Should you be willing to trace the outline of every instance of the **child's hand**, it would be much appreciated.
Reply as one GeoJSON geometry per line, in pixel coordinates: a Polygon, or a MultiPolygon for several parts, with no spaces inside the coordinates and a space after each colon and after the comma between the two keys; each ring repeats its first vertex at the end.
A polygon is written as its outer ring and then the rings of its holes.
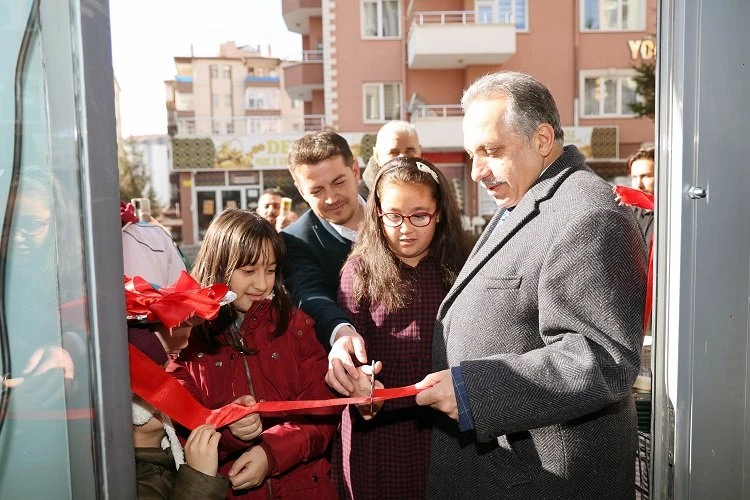
{"type": "Polygon", "coordinates": [[[194,469],[209,476],[216,477],[218,470],[218,444],[221,436],[212,425],[201,425],[192,431],[187,440],[184,448],[187,464],[194,469]]]}
{"type": "MultiPolygon", "coordinates": [[[[246,441],[252,440],[262,433],[262,423],[259,414],[255,413],[246,416],[236,421],[229,425],[229,428],[232,434],[239,439],[246,441]]],[[[255,400],[252,396],[246,395],[235,400],[234,403],[246,406],[251,406],[255,404],[255,400]]]]}
{"type": "Polygon", "coordinates": [[[252,447],[240,456],[232,465],[228,474],[233,489],[243,489],[254,488],[262,484],[268,474],[268,458],[264,449],[260,445],[252,447]]]}

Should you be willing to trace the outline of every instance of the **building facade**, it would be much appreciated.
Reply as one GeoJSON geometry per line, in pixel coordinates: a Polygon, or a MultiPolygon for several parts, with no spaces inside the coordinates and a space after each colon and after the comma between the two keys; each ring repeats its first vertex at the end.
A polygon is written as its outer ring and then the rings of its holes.
{"type": "Polygon", "coordinates": [[[655,59],[656,0],[404,0],[282,0],[282,11],[288,30],[302,34],[303,61],[283,67],[287,91],[294,99],[303,100],[305,114],[323,114],[325,122],[337,131],[373,134],[387,120],[404,119],[415,124],[426,157],[438,165],[452,181],[466,216],[486,215],[494,211],[494,205],[469,178],[470,166],[462,144],[460,98],[465,88],[481,75],[498,70],[514,70],[528,73],[549,86],[559,106],[567,142],[577,144],[588,157],[590,166],[609,179],[626,174],[624,159],[641,145],[654,143],[654,122],[649,118],[638,118],[627,105],[636,100],[635,67],[655,59]]]}
{"type": "Polygon", "coordinates": [[[170,212],[178,221],[172,221],[173,231],[185,246],[199,244],[212,218],[223,209],[232,207],[254,209],[261,191],[267,187],[281,188],[289,196],[296,194],[284,159],[289,143],[307,129],[323,127],[322,116],[306,120],[301,101],[292,99],[284,90],[282,61],[262,52],[260,47],[238,47],[232,41],[221,44],[217,57],[175,57],[176,77],[165,83],[167,94],[168,132],[171,137],[172,192],[170,212]]]}

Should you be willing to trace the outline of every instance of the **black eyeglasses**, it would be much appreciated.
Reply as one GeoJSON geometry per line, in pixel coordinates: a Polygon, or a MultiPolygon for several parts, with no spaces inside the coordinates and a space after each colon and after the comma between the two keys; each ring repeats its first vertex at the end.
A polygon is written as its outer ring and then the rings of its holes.
{"type": "Polygon", "coordinates": [[[425,212],[419,212],[408,215],[404,215],[394,212],[383,213],[379,211],[379,217],[381,217],[383,224],[389,227],[396,228],[401,226],[405,219],[408,219],[414,227],[424,227],[430,224],[431,219],[437,215],[438,211],[437,210],[432,214],[425,212]]]}
{"type": "Polygon", "coordinates": [[[41,220],[35,219],[26,219],[22,218],[17,221],[15,225],[16,229],[22,233],[27,236],[37,236],[41,234],[46,230],[50,223],[50,219],[41,220]]]}

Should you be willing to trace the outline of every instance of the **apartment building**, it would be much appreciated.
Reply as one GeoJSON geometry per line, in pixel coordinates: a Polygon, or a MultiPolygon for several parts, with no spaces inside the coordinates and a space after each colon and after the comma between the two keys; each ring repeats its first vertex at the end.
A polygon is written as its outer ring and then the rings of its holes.
{"type": "Polygon", "coordinates": [[[282,59],[271,57],[270,46],[265,54],[260,47],[237,46],[231,41],[220,45],[218,55],[214,57],[175,57],[176,78],[165,82],[172,164],[171,182],[174,194],[170,208],[177,207],[182,226],[175,229],[184,245],[199,244],[208,225],[215,215],[225,208],[233,207],[255,209],[259,195],[265,187],[284,187],[290,195],[296,192],[286,168],[286,149],[289,143],[307,128],[323,127],[322,116],[316,121],[305,120],[302,102],[292,98],[284,90],[282,59]]]}
{"type": "Polygon", "coordinates": [[[282,0],[282,11],[288,30],[302,34],[303,60],[284,66],[285,89],[292,98],[303,101],[305,114],[323,115],[327,125],[341,132],[364,132],[362,152],[367,155],[366,145],[383,122],[397,118],[411,121],[418,130],[425,156],[439,166],[452,181],[465,214],[472,216],[492,214],[495,206],[469,178],[470,166],[462,146],[460,98],[465,88],[480,75],[499,70],[515,70],[528,73],[548,85],[559,106],[567,143],[576,143],[587,156],[592,167],[609,180],[626,174],[624,159],[641,145],[654,143],[654,122],[648,118],[637,118],[627,105],[635,99],[635,66],[655,58],[656,0],[420,0],[282,0]]]}

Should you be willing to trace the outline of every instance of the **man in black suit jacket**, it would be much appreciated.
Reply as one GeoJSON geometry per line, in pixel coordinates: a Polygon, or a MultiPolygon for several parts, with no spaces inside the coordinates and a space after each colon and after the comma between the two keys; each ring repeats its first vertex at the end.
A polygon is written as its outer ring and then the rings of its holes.
{"type": "Polygon", "coordinates": [[[637,442],[635,404],[630,390],[639,370],[646,274],[645,245],[631,210],[617,203],[610,186],[588,168],[576,146],[564,146],[559,113],[548,88],[529,76],[512,71],[484,76],[469,87],[462,100],[464,145],[472,160],[472,176],[500,206],[439,309],[433,341],[433,372],[417,385],[426,389],[417,395],[417,402],[439,410],[433,431],[428,497],[451,499],[632,499],[634,495],[634,460],[637,442]]]}
{"type": "MultiPolygon", "coordinates": [[[[631,187],[653,195],[654,193],[655,169],[655,149],[652,147],[640,149],[628,157],[627,165],[631,178],[631,187]]],[[[654,211],[639,208],[635,208],[634,211],[637,221],[643,233],[648,246],[651,241],[653,231],[654,211]]]]}
{"type": "MultiPolygon", "coordinates": [[[[284,268],[284,277],[293,297],[295,305],[310,315],[315,321],[315,328],[321,343],[329,351],[336,340],[343,339],[336,346],[347,360],[354,353],[363,364],[367,361],[363,340],[349,323],[349,319],[336,303],[337,291],[340,279],[340,271],[356,237],[358,227],[364,216],[364,201],[358,196],[357,189],[360,176],[359,168],[345,139],[334,132],[321,131],[307,133],[292,145],[289,155],[289,167],[297,189],[311,208],[281,232],[289,253],[284,268]]],[[[339,360],[332,356],[331,361],[334,368],[344,370],[339,360]]],[[[352,364],[351,376],[357,376],[352,364]]]]}

